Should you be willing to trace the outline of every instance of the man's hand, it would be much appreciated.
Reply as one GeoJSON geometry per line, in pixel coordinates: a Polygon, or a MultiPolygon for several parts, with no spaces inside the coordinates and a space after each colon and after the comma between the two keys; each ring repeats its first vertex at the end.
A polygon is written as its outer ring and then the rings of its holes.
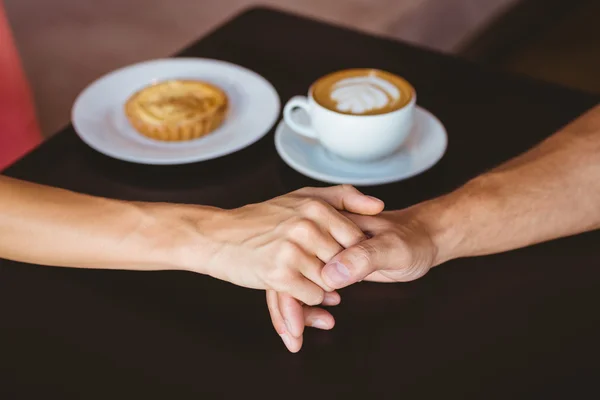
{"type": "Polygon", "coordinates": [[[344,250],[327,263],[322,272],[323,281],[329,286],[335,289],[339,289],[363,280],[378,282],[405,282],[417,279],[425,275],[436,262],[437,256],[437,249],[432,237],[426,226],[417,219],[413,218],[410,211],[394,211],[383,213],[377,217],[344,214],[351,220],[359,226],[370,238],[344,250]]]}
{"type": "MultiPolygon", "coordinates": [[[[328,287],[339,289],[362,280],[378,282],[403,282],[415,280],[425,275],[437,260],[437,249],[426,227],[408,211],[384,212],[377,216],[368,216],[344,214],[371,237],[344,250],[331,259],[321,272],[323,281],[328,287]]],[[[302,345],[304,326],[322,329],[332,329],[335,323],[333,316],[322,308],[304,305],[287,294],[268,292],[267,299],[273,324],[278,332],[284,331],[292,336],[282,336],[287,348],[293,352],[299,351],[302,345]]],[[[341,299],[335,291],[325,297],[322,306],[338,305],[341,299]]]]}
{"type": "MultiPolygon", "coordinates": [[[[322,271],[322,280],[329,288],[338,289],[363,279],[382,282],[409,281],[423,276],[431,267],[452,259],[497,253],[600,228],[600,104],[529,151],[486,173],[475,178],[453,192],[402,211],[385,213],[377,217],[346,216],[373,237],[345,250],[329,261],[322,271]]],[[[302,329],[295,329],[300,322],[311,324],[316,312],[280,296],[277,303],[269,301],[272,309],[279,305],[279,312],[272,313],[276,319],[279,315],[293,325],[296,336],[288,348],[293,351],[300,350],[302,329]]],[[[333,320],[322,318],[329,329],[333,326],[333,320]]]]}

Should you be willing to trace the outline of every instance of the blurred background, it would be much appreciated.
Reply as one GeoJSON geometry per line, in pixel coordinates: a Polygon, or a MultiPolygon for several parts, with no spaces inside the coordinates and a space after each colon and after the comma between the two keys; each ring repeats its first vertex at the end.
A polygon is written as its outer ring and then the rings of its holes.
{"type": "Polygon", "coordinates": [[[42,131],[46,137],[59,130],[69,122],[71,105],[80,91],[98,77],[116,68],[147,59],[169,56],[249,6],[260,4],[273,6],[367,32],[395,38],[503,69],[583,90],[600,93],[600,0],[264,0],[260,3],[248,0],[4,0],[5,7],[22,60],[34,94],[42,131]]]}

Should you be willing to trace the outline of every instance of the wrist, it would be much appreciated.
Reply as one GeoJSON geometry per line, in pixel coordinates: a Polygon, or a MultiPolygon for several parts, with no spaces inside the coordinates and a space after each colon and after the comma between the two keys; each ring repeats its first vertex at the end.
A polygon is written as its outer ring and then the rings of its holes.
{"type": "Polygon", "coordinates": [[[183,270],[210,275],[209,265],[217,250],[216,242],[211,239],[211,228],[216,219],[220,219],[225,211],[217,208],[191,205],[181,205],[157,203],[138,203],[138,207],[142,210],[144,220],[141,224],[142,250],[142,257],[147,265],[158,267],[152,269],[183,270]]]}
{"type": "Polygon", "coordinates": [[[428,237],[430,242],[433,247],[432,267],[436,266],[456,258],[462,257],[461,248],[465,238],[464,226],[464,222],[458,214],[457,209],[452,206],[455,200],[451,199],[454,195],[450,194],[418,204],[400,212],[405,214],[404,219],[408,218],[412,223],[416,223],[419,227],[428,237]]]}
{"type": "MultiPolygon", "coordinates": [[[[494,217],[504,207],[501,186],[493,175],[487,174],[474,179],[455,191],[443,196],[418,204],[408,209],[415,219],[419,221],[430,237],[436,250],[434,266],[458,258],[484,254],[486,245],[481,239],[482,233],[492,226],[502,223],[494,217]]],[[[498,226],[494,226],[496,230],[502,229],[498,226]]]]}

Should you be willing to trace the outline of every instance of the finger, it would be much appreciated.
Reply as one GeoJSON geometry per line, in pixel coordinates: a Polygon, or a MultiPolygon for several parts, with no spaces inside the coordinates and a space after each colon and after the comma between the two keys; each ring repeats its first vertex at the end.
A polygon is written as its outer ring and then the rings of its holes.
{"type": "Polygon", "coordinates": [[[333,316],[329,312],[324,309],[317,307],[312,307],[304,306],[304,319],[303,323],[308,327],[325,330],[331,330],[335,325],[335,320],[333,316]]]}
{"type": "Polygon", "coordinates": [[[294,279],[289,282],[284,283],[281,287],[273,287],[277,292],[286,293],[304,303],[311,306],[315,306],[322,303],[325,295],[325,291],[315,283],[304,276],[300,271],[296,271],[297,275],[294,279]]]}
{"type": "MultiPolygon", "coordinates": [[[[267,294],[269,306],[276,306],[277,310],[271,314],[274,327],[286,330],[295,338],[300,338],[303,334],[305,325],[321,329],[331,329],[335,323],[331,314],[324,309],[302,305],[299,301],[284,293],[277,293],[275,297],[273,294],[267,294]]],[[[337,292],[326,293],[326,295],[322,305],[331,306],[337,305],[341,302],[341,298],[337,292]]]]}
{"type": "MultiPolygon", "coordinates": [[[[332,212],[328,218],[323,220],[324,222],[324,227],[339,244],[344,248],[348,248],[366,239],[365,233],[355,224],[349,219],[336,211],[332,212]]],[[[327,262],[331,260],[330,257],[327,262]]]]}
{"type": "Polygon", "coordinates": [[[280,335],[287,333],[287,329],[284,319],[279,310],[277,292],[270,290],[266,290],[266,296],[267,304],[273,326],[277,333],[280,335]]]}
{"type": "Polygon", "coordinates": [[[338,292],[334,291],[332,292],[325,293],[325,295],[324,299],[322,303],[323,306],[336,306],[340,304],[341,302],[341,298],[338,292]]]}
{"type": "MultiPolygon", "coordinates": [[[[295,240],[301,251],[296,252],[294,259],[295,270],[302,274],[305,278],[319,286],[324,292],[331,292],[333,289],[324,282],[321,275],[321,271],[324,266],[324,262],[328,261],[342,250],[338,243],[333,240],[330,236],[325,234],[318,228],[308,222],[309,227],[311,224],[315,229],[292,229],[290,232],[291,240],[295,240]],[[317,257],[311,255],[317,252],[317,257]]],[[[316,305],[311,302],[306,304],[316,305]]]]}
{"type": "MultiPolygon", "coordinates": [[[[303,219],[295,222],[293,226],[287,230],[287,234],[290,240],[296,243],[308,254],[314,255],[325,264],[328,261],[344,249],[332,236],[327,230],[322,227],[319,221],[310,219],[303,219]]],[[[319,270],[319,278],[315,283],[321,282],[319,270]]],[[[357,232],[360,229],[356,228],[357,232]]],[[[327,211],[322,214],[325,215],[327,211]]],[[[325,291],[328,289],[324,287],[325,291]]],[[[337,212],[333,210],[331,212],[337,212]]]]}
{"type": "MultiPolygon", "coordinates": [[[[279,310],[275,314],[281,316],[288,331],[293,337],[293,339],[301,339],[304,332],[304,327],[306,326],[324,330],[328,330],[333,328],[335,324],[335,320],[329,312],[321,308],[307,306],[303,306],[295,299],[285,294],[278,293],[272,303],[277,303],[279,310]]],[[[292,343],[297,345],[297,340],[292,343]]]]}
{"type": "MultiPolygon", "coordinates": [[[[316,199],[311,199],[302,205],[301,210],[308,219],[318,225],[322,231],[327,233],[338,243],[345,248],[349,247],[365,239],[363,231],[350,220],[325,201],[316,199]]],[[[329,258],[325,261],[328,261],[332,258],[329,258]]]]}
{"type": "MultiPolygon", "coordinates": [[[[317,305],[322,303],[325,291],[315,283],[306,278],[301,271],[303,270],[321,270],[322,263],[313,256],[309,255],[297,244],[285,239],[275,245],[278,247],[278,252],[273,262],[277,267],[267,273],[264,277],[267,288],[289,294],[293,297],[309,305],[317,305]]],[[[322,282],[322,278],[315,277],[316,280],[322,282]]]]}
{"type": "Polygon", "coordinates": [[[272,323],[275,329],[284,343],[286,347],[290,352],[295,353],[301,349],[303,340],[303,337],[294,337],[287,329],[284,318],[281,314],[279,309],[277,292],[271,290],[267,290],[266,293],[268,307],[272,323]]]}
{"type": "MultiPolygon", "coordinates": [[[[324,280],[321,273],[323,268],[325,264],[320,260],[314,257],[307,257],[307,260],[299,260],[298,267],[298,271],[308,280],[319,286],[323,291],[328,292],[334,291],[324,280]]],[[[319,303],[315,304],[311,303],[306,304],[314,305],[321,304],[319,303]]],[[[324,297],[320,300],[323,301],[324,297]]]]}
{"type": "Polygon", "coordinates": [[[362,242],[343,251],[331,260],[322,270],[323,279],[328,286],[337,289],[342,288],[354,283],[362,280],[377,270],[377,267],[384,268],[388,266],[389,262],[394,256],[395,251],[389,247],[378,236],[362,242]]]}
{"type": "Polygon", "coordinates": [[[305,321],[303,305],[299,301],[285,293],[277,293],[277,301],[279,312],[289,333],[295,338],[301,338],[304,331],[304,319],[305,321]]]}
{"type": "Polygon", "coordinates": [[[340,185],[324,188],[317,188],[309,187],[301,189],[296,192],[304,196],[317,197],[325,201],[338,210],[343,210],[365,215],[375,215],[379,213],[384,209],[384,202],[374,197],[363,194],[351,185],[340,185]]]}

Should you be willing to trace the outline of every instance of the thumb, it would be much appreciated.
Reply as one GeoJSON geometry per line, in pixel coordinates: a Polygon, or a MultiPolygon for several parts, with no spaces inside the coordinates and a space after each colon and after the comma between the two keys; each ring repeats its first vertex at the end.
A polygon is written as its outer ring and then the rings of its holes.
{"type": "Polygon", "coordinates": [[[377,266],[385,264],[383,259],[384,255],[379,249],[382,248],[376,243],[380,240],[377,236],[376,237],[363,241],[341,252],[325,265],[321,272],[324,282],[332,288],[337,289],[345,287],[362,280],[377,270],[377,266]]]}
{"type": "Polygon", "coordinates": [[[338,210],[351,212],[356,214],[369,215],[376,215],[383,211],[385,205],[383,201],[374,197],[366,195],[362,193],[351,185],[339,185],[325,188],[315,188],[309,187],[301,189],[296,193],[307,196],[320,198],[338,210]]]}

